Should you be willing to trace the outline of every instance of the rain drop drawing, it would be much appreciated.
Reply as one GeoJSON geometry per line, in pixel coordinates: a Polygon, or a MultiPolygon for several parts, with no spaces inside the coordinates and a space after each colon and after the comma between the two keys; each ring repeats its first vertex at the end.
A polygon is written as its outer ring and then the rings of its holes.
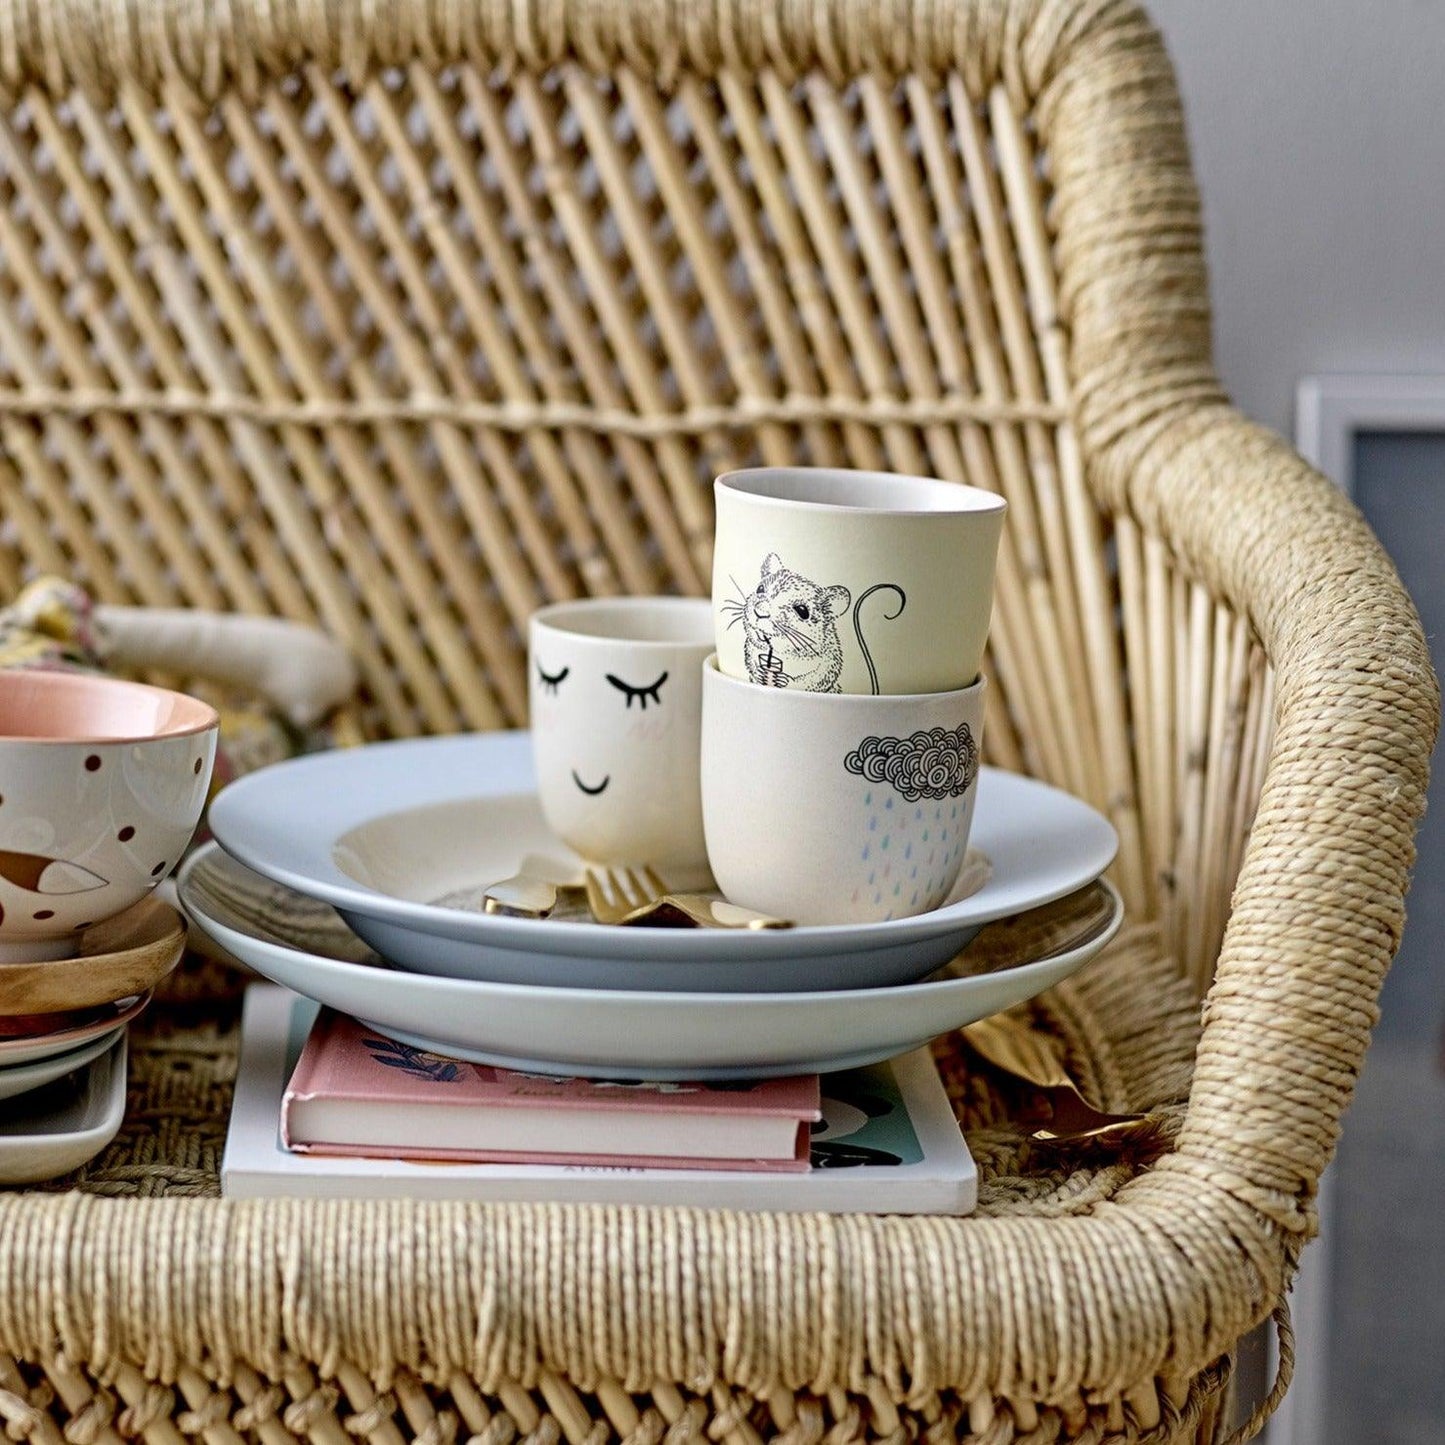
{"type": "MultiPolygon", "coordinates": [[[[895,795],[910,803],[936,802],[934,820],[941,821],[948,812],[942,840],[948,842],[952,832],[954,847],[918,850],[926,856],[924,876],[918,878],[918,895],[924,898],[926,910],[939,906],[949,887],[959,855],[956,824],[964,809],[963,799],[978,777],[980,751],[966,722],[953,729],[935,727],[904,738],[869,736],[844,758],[844,769],[874,785],[865,795],[869,834],[877,835],[880,851],[902,847],[902,858],[912,864],[914,843],[928,844],[932,829],[923,827],[924,808],[902,809],[894,806],[895,795]]],[[[915,864],[910,880],[920,872],[915,864]]]]}

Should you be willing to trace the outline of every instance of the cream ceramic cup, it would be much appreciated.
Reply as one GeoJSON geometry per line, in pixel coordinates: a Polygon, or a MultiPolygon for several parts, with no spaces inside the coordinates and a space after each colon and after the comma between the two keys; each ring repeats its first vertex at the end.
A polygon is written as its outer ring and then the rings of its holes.
{"type": "Polygon", "coordinates": [[[183,694],[108,677],[41,671],[0,671],[0,963],[61,958],[73,954],[86,927],[124,911],[145,897],[177,864],[198,823],[208,793],[218,730],[218,715],[209,705],[183,694]]]}
{"type": "Polygon", "coordinates": [[[529,622],[530,727],[540,803],[550,829],[585,859],[605,864],[652,864],[673,888],[695,886],[708,878],[699,789],[699,751],[702,663],[713,647],[710,604],[703,598],[631,597],[559,603],[539,610],[529,622]]]}
{"type": "Polygon", "coordinates": [[[713,658],[704,666],[701,764],[703,816],[708,855],[717,884],[729,901],[802,924],[821,925],[874,922],[922,914],[942,905],[959,877],[971,827],[982,739],[984,678],[965,689],[921,695],[876,696],[768,690],[723,674],[713,658]]]}
{"type": "Polygon", "coordinates": [[[718,659],[725,675],[780,689],[855,694],[930,693],[964,688],[979,674],[991,615],[996,559],[1006,503],[995,493],[940,480],[876,472],[782,467],[737,471],[717,478],[713,602],[718,659]]]}

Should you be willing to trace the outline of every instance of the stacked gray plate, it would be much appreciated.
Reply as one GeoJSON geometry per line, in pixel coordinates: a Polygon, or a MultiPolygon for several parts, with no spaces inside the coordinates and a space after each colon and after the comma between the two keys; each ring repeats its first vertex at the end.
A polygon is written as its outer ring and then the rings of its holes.
{"type": "Polygon", "coordinates": [[[989,860],[985,882],[928,914],[884,923],[760,931],[622,929],[567,919],[521,919],[488,915],[479,906],[487,884],[515,873],[526,853],[568,856],[541,819],[525,732],[404,741],[304,758],[254,774],[229,787],[214,803],[209,821],[217,842],[191,857],[179,878],[180,899],[198,926],[224,950],[269,977],[407,1043],[487,1064],[598,1077],[724,1079],[840,1069],[887,1058],[1037,994],[1077,970],[1112,939],[1123,917],[1118,895],[1101,877],[1116,852],[1109,822],[1079,800],[1032,780],[985,768],[970,843],[989,860]]]}
{"type": "Polygon", "coordinates": [[[351,1016],[397,1040],[452,1057],[527,1071],[605,1078],[710,1080],[743,1079],[851,1068],[897,1056],[943,1033],[1021,1002],[1068,977],[1104,947],[1119,928],[1123,910],[1113,888],[1101,880],[1041,910],[991,925],[989,947],[982,938],[936,978],[891,987],[755,993],[559,987],[424,975],[389,965],[369,950],[328,906],[259,876],[211,844],[190,859],[180,875],[180,898],[200,928],[225,950],[270,979],[351,1016]]]}

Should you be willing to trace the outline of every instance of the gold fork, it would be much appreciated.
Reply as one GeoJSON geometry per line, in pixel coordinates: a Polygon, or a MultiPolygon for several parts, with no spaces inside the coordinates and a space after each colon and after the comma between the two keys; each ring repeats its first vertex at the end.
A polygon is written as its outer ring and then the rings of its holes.
{"type": "Polygon", "coordinates": [[[792,923],[701,894],[668,893],[663,879],[648,865],[635,869],[614,868],[599,870],[588,869],[585,882],[589,907],[598,923],[630,926],[683,928],[690,927],[751,930],[791,928],[792,923]]]}
{"type": "Polygon", "coordinates": [[[683,926],[680,922],[672,923],[662,915],[670,910],[685,917],[695,927],[752,930],[750,931],[791,929],[794,925],[792,921],[763,914],[720,898],[694,893],[668,893],[648,911],[660,915],[655,919],[640,915],[631,922],[656,926],[683,926]]]}
{"type": "Polygon", "coordinates": [[[637,869],[614,867],[602,870],[586,869],[584,881],[587,901],[594,918],[598,923],[610,925],[621,924],[638,911],[658,902],[666,892],[666,885],[652,867],[644,865],[637,869]]]}

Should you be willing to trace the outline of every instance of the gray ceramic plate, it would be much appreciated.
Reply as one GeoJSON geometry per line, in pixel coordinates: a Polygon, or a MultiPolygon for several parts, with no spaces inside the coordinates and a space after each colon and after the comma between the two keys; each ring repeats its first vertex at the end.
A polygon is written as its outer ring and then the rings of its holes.
{"type": "Polygon", "coordinates": [[[389,961],[418,972],[498,982],[645,990],[784,991],[883,986],[920,979],[950,959],[985,923],[1066,896],[1099,876],[1113,860],[1118,840],[1108,820],[1077,799],[1045,784],[994,769],[983,769],[970,846],[986,855],[993,871],[983,887],[928,914],[887,922],[751,932],[623,929],[579,922],[498,917],[436,901],[481,893],[487,884],[514,874],[526,852],[571,856],[546,828],[535,793],[528,734],[493,733],[395,742],[310,756],[262,770],[229,786],[212,805],[210,827],[223,848],[256,873],[336,908],[358,935],[389,961]]]}
{"type": "Polygon", "coordinates": [[[107,1049],[70,1078],[59,1080],[8,1105],[0,1125],[0,1186],[39,1182],[65,1174],[91,1159],[115,1137],[123,1120],[126,1100],[127,1040],[123,1029],[107,1049]]]}
{"type": "Polygon", "coordinates": [[[753,994],[554,988],[415,975],[389,967],[368,952],[329,908],[261,879],[211,844],[193,855],[180,872],[179,897],[198,926],[228,953],[276,982],[355,1017],[389,1037],[450,1056],[515,1069],[606,1078],[716,1080],[767,1077],[856,1067],[905,1053],[937,1036],[1024,1001],[1073,974],[1108,943],[1120,926],[1123,908],[1115,890],[1102,879],[1049,906],[986,927],[943,977],[893,988],[753,994]]]}
{"type": "Polygon", "coordinates": [[[40,1088],[80,1069],[111,1048],[124,1029],[115,1028],[86,1044],[60,1054],[25,1063],[0,1067],[0,1101],[11,1099],[40,1088]]]}

